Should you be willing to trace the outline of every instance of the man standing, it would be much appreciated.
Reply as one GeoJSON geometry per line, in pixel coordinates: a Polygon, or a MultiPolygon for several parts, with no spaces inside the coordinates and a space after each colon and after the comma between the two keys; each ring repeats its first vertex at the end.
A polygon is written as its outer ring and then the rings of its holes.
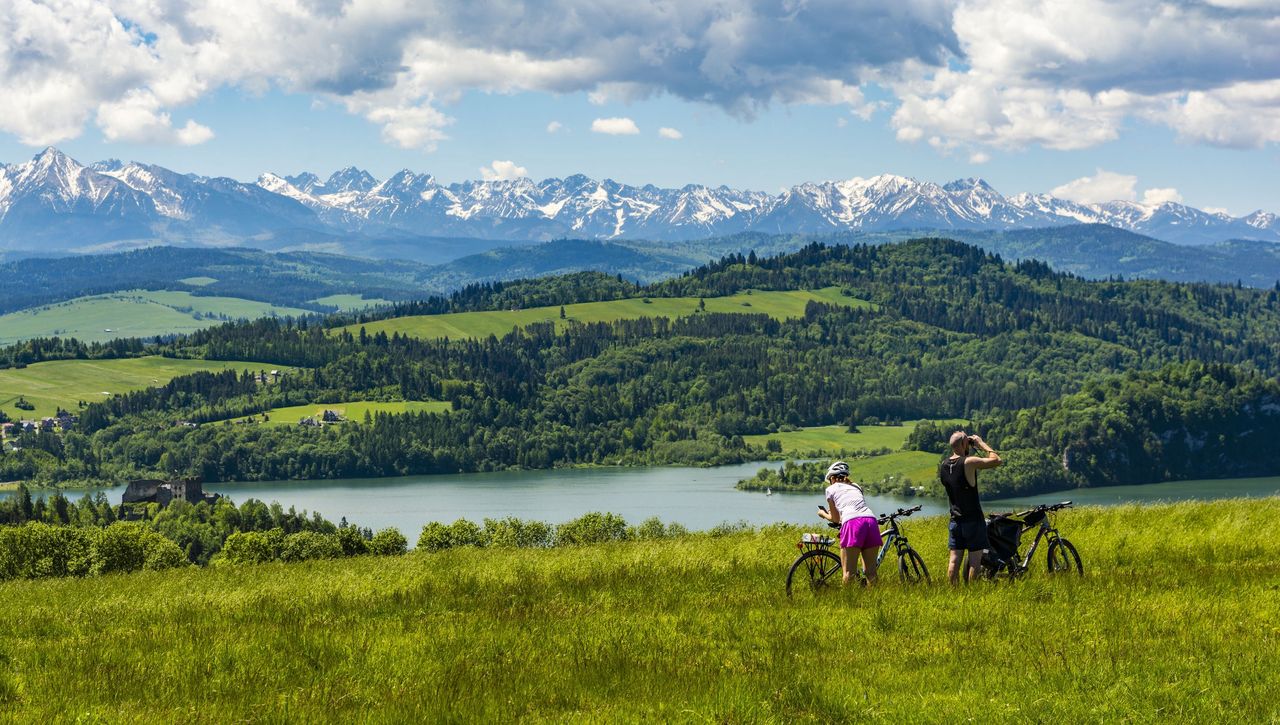
{"type": "Polygon", "coordinates": [[[964,553],[968,551],[968,559],[966,581],[972,581],[977,577],[984,552],[988,545],[985,517],[979,499],[977,484],[977,470],[997,467],[1003,463],[998,453],[976,435],[971,436],[962,431],[956,431],[950,438],[951,455],[939,465],[939,478],[947,494],[950,504],[949,542],[950,556],[948,567],[948,578],[953,585],[958,584],[964,553]],[[984,457],[969,454],[975,448],[988,454],[984,457]]]}

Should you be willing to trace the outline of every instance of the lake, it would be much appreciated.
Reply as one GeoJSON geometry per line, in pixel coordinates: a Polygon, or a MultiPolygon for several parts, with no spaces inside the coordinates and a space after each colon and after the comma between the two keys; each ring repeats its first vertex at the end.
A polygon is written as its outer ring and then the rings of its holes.
{"type": "MultiPolygon", "coordinates": [[[[670,467],[595,468],[440,475],[391,478],[208,484],[205,488],[230,497],[238,503],[250,497],[317,512],[334,523],[344,516],[352,523],[373,528],[395,526],[413,542],[424,523],[468,518],[474,521],[508,516],[559,523],[592,511],[610,511],[634,524],[652,516],[700,531],[724,522],[821,524],[813,511],[822,500],[820,494],[743,492],[733,488],[737,481],[765,467],[779,467],[779,463],[755,463],[708,468],[670,467]]],[[[1080,505],[1113,505],[1121,503],[1233,497],[1260,497],[1280,494],[1280,477],[1194,481],[1084,489],[1009,500],[983,500],[988,512],[1005,511],[1034,504],[1070,500],[1080,505]]],[[[884,514],[902,506],[923,505],[922,515],[946,513],[945,501],[873,495],[870,500],[873,510],[884,514]]],[[[122,487],[106,491],[114,504],[120,502],[122,487]]],[[[67,492],[76,499],[86,492],[67,492]]]]}

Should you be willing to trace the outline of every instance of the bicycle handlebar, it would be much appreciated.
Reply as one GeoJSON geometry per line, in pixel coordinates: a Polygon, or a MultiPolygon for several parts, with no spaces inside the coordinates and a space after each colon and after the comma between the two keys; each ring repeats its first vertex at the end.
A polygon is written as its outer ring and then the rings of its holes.
{"type": "Polygon", "coordinates": [[[883,525],[899,517],[907,517],[921,510],[923,506],[917,505],[917,506],[907,509],[900,508],[895,512],[891,514],[886,514],[879,517],[878,520],[879,525],[883,525]]]}

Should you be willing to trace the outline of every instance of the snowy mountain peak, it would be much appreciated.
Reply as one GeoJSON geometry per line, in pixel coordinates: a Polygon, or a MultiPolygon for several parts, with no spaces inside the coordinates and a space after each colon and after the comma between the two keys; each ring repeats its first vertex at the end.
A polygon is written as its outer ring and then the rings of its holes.
{"type": "Polygon", "coordinates": [[[353,165],[324,177],[307,171],[293,176],[263,173],[255,184],[177,173],[158,166],[109,160],[86,167],[52,147],[23,163],[0,167],[0,245],[27,249],[34,239],[52,249],[70,249],[119,240],[199,240],[209,243],[251,243],[277,234],[358,237],[448,236],[525,241],[565,237],[600,238],[693,239],[741,232],[802,233],[902,230],[1004,230],[1079,224],[1104,224],[1179,243],[1200,244],[1235,238],[1280,241],[1280,219],[1262,210],[1240,219],[1171,202],[1144,204],[1128,200],[1086,205],[1045,194],[1021,193],[1006,197],[980,178],[955,179],[944,185],[893,174],[796,185],[776,194],[694,184],[673,188],[638,186],[576,174],[564,178],[466,181],[444,185],[429,174],[404,169],[381,181],[353,165]]]}
{"type": "Polygon", "coordinates": [[[952,192],[957,192],[975,190],[993,194],[999,193],[984,180],[979,178],[968,177],[968,178],[954,180],[942,186],[945,191],[952,192]]]}
{"type": "Polygon", "coordinates": [[[325,193],[331,194],[352,191],[364,193],[369,191],[378,185],[378,180],[367,172],[351,165],[332,174],[325,183],[325,193]]]}

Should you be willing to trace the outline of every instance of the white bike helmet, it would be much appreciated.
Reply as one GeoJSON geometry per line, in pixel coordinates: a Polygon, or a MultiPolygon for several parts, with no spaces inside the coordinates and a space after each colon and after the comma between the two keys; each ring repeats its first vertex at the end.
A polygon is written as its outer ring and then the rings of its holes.
{"type": "Polygon", "coordinates": [[[849,472],[849,468],[847,463],[843,461],[836,461],[827,469],[826,478],[829,479],[835,475],[843,475],[847,476],[849,472]]]}

